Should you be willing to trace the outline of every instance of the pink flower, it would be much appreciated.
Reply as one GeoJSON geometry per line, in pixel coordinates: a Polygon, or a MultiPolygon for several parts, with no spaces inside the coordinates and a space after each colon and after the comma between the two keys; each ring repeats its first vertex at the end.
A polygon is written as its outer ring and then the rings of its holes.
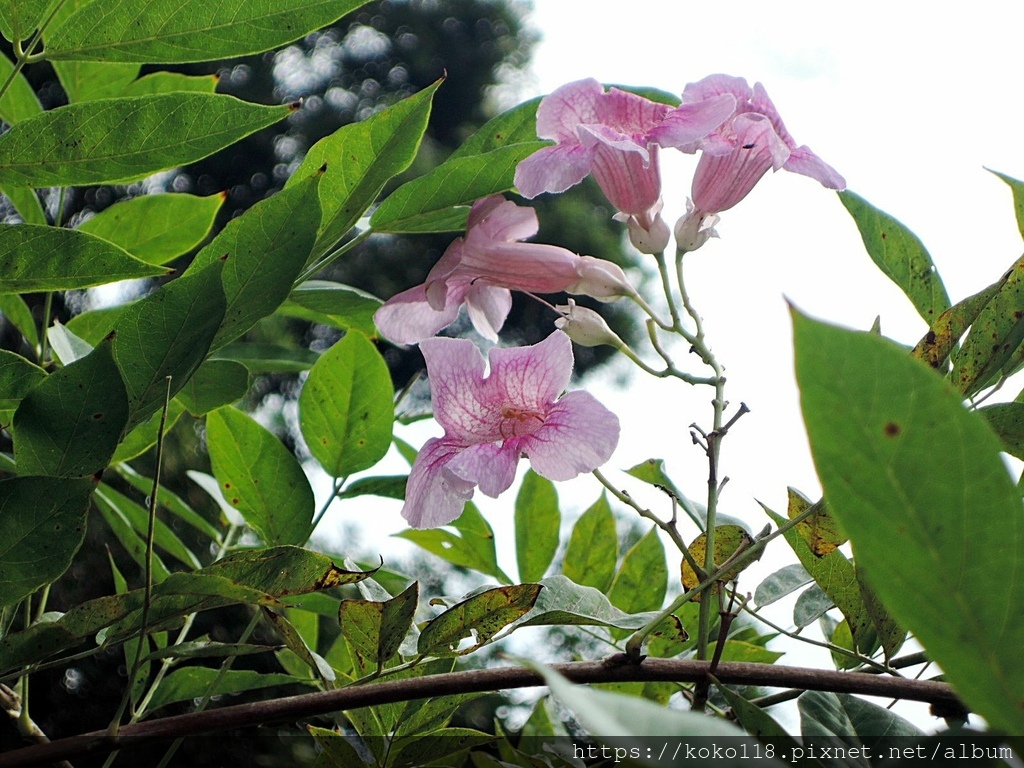
{"type": "Polygon", "coordinates": [[[446,431],[443,437],[428,440],[419,453],[409,475],[402,515],[413,527],[422,528],[444,525],[457,518],[477,487],[492,499],[511,486],[520,457],[526,455],[536,473],[553,480],[567,480],[599,467],[609,459],[618,441],[619,420],[587,392],[575,391],[558,398],[570,380],[573,362],[571,341],[558,330],[534,346],[489,350],[489,373],[485,375],[485,360],[472,342],[462,339],[434,338],[423,341],[421,347],[427,366],[435,418],[446,431]]]}
{"type": "Polygon", "coordinates": [[[748,194],[770,167],[776,171],[781,168],[814,178],[828,188],[840,190],[845,188],[845,180],[805,146],[797,146],[762,85],[756,82],[752,90],[744,79],[720,75],[712,75],[698,82],[687,85],[683,93],[683,104],[693,104],[720,99],[723,94],[731,94],[736,100],[735,110],[730,118],[706,136],[687,145],[681,142],[676,145],[685,152],[703,151],[692,183],[692,196],[697,216],[721,212],[734,206],[748,194]]]}
{"type": "Polygon", "coordinates": [[[658,226],[661,182],[657,158],[659,146],[675,146],[694,142],[719,125],[733,113],[735,98],[727,94],[674,108],[613,87],[608,91],[595,79],[586,79],[562,86],[542,100],[537,112],[537,131],[540,138],[557,141],[556,145],[539,150],[518,165],[515,176],[516,188],[528,199],[545,192],[561,192],[580,182],[588,173],[592,174],[610,202],[636,226],[650,234],[646,238],[656,243],[668,239],[668,228],[658,226]]]}
{"type": "Polygon", "coordinates": [[[622,270],[614,263],[587,256],[583,257],[553,245],[518,242],[537,233],[538,227],[536,212],[495,195],[476,201],[470,212],[465,237],[456,239],[428,275],[425,283],[390,298],[374,315],[376,326],[383,336],[396,343],[417,343],[432,336],[455,320],[462,304],[466,304],[471,321],[481,335],[495,341],[511,307],[511,289],[536,293],[567,292],[607,300],[634,293],[622,270]]]}

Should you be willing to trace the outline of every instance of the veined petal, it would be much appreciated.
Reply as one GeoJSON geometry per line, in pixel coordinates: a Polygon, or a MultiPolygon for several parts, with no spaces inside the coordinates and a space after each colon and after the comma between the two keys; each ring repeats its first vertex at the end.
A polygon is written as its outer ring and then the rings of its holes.
{"type": "Polygon", "coordinates": [[[492,498],[496,498],[511,486],[514,479],[519,457],[519,450],[512,446],[508,446],[498,443],[486,443],[469,446],[454,457],[450,465],[451,471],[466,481],[477,484],[481,492],[492,498]]]}
{"type": "Polygon", "coordinates": [[[434,416],[445,430],[446,439],[452,439],[464,445],[501,440],[500,430],[502,403],[494,399],[485,391],[484,378],[485,361],[473,342],[465,339],[429,338],[421,341],[420,348],[427,366],[434,416]]]}
{"type": "Polygon", "coordinates": [[[846,188],[845,179],[804,145],[791,152],[790,156],[783,166],[786,170],[804,175],[819,181],[825,187],[831,189],[842,190],[846,188]]]}
{"type": "Polygon", "coordinates": [[[582,181],[590,171],[593,158],[593,150],[582,146],[577,140],[570,144],[563,144],[542,148],[519,163],[515,171],[514,182],[516,188],[524,198],[531,199],[545,192],[560,193],[582,181]]]}
{"type": "Polygon", "coordinates": [[[623,133],[607,125],[595,124],[582,124],[577,129],[582,144],[587,147],[595,147],[600,144],[625,153],[634,152],[640,156],[645,164],[650,164],[650,154],[646,141],[642,144],[630,134],[623,133]]]}
{"type": "Polygon", "coordinates": [[[656,102],[639,95],[613,87],[607,92],[601,95],[597,103],[597,121],[581,121],[581,123],[596,122],[609,126],[623,134],[644,135],[661,122],[664,117],[672,108],[665,104],[656,102]]]}
{"type": "Polygon", "coordinates": [[[637,152],[623,152],[603,144],[596,144],[592,168],[593,176],[610,202],[621,212],[636,215],[642,215],[653,207],[661,196],[661,180],[657,159],[658,145],[649,146],[649,156],[647,160],[637,152]]]}
{"type": "Polygon", "coordinates": [[[685,103],[668,113],[663,121],[649,133],[649,138],[663,147],[674,147],[692,153],[697,149],[699,141],[719,127],[734,114],[737,102],[735,96],[730,93],[722,93],[694,103],[685,103]]]}
{"type": "Polygon", "coordinates": [[[508,242],[524,240],[537,234],[539,227],[536,211],[532,208],[525,206],[519,206],[499,195],[493,195],[474,203],[467,224],[467,239],[482,238],[508,242]],[[481,210],[477,212],[477,206],[481,206],[481,210]]]}
{"type": "Polygon", "coordinates": [[[577,264],[581,257],[561,247],[536,243],[516,243],[492,241],[467,241],[458,275],[468,279],[480,280],[517,290],[545,293],[560,292],[577,279],[577,264]]]}
{"type": "Polygon", "coordinates": [[[548,410],[543,426],[531,435],[521,439],[520,444],[535,471],[548,479],[559,481],[569,480],[584,472],[588,472],[601,466],[610,458],[617,444],[620,430],[618,418],[587,392],[577,391],[566,394],[548,410]]]}
{"type": "Polygon", "coordinates": [[[374,322],[381,335],[396,344],[415,344],[433,336],[456,319],[462,301],[451,301],[441,310],[434,309],[427,301],[425,286],[419,285],[398,294],[390,299],[377,309],[374,315],[374,322]]]}
{"type": "Polygon", "coordinates": [[[499,404],[499,408],[508,406],[527,411],[533,411],[544,414],[570,381],[573,364],[573,358],[571,342],[566,334],[560,331],[555,331],[539,343],[528,347],[506,348],[492,348],[489,352],[490,374],[486,382],[489,401],[499,404]]]}
{"type": "Polygon", "coordinates": [[[738,135],[739,144],[729,153],[720,155],[702,154],[697,166],[692,184],[692,197],[696,209],[704,214],[719,213],[732,207],[744,198],[771,167],[780,159],[783,164],[788,159],[789,150],[778,138],[769,120],[752,116],[741,115],[733,121],[743,130],[738,135]]]}
{"type": "Polygon", "coordinates": [[[475,484],[462,478],[450,470],[449,464],[458,457],[463,448],[447,439],[431,438],[422,447],[414,463],[407,482],[405,503],[401,514],[413,528],[425,528],[445,525],[456,519],[461,513],[466,502],[472,498],[475,484]]]}
{"type": "Polygon", "coordinates": [[[510,311],[512,302],[511,293],[508,289],[477,282],[472,285],[466,295],[465,302],[470,319],[477,331],[484,337],[493,342],[498,341],[498,332],[502,327],[510,311]]]}
{"type": "Polygon", "coordinates": [[[722,94],[731,94],[737,99],[737,108],[742,111],[745,104],[749,102],[753,95],[753,91],[744,78],[731,76],[723,74],[712,74],[694,83],[687,84],[682,95],[683,102],[696,102],[706,100],[722,94]]]}
{"type": "Polygon", "coordinates": [[[597,101],[604,93],[604,86],[592,77],[561,86],[543,99],[537,110],[537,133],[539,138],[555,140],[560,143],[576,141],[576,125],[582,122],[588,123],[597,122],[597,101]]]}

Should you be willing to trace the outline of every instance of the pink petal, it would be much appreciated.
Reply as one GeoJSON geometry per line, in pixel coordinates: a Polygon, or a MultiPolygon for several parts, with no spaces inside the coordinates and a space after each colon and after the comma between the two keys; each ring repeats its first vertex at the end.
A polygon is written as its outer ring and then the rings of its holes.
{"type": "Polygon", "coordinates": [[[580,143],[589,148],[595,148],[600,144],[623,153],[634,152],[640,156],[645,164],[650,164],[650,156],[646,140],[642,143],[638,142],[632,135],[624,133],[610,126],[598,124],[581,124],[578,128],[580,143]]]}
{"type": "Polygon", "coordinates": [[[544,293],[560,292],[578,279],[577,268],[580,257],[564,248],[547,244],[529,243],[514,243],[468,239],[458,275],[468,279],[483,281],[516,290],[544,293]]]}
{"type": "Polygon", "coordinates": [[[624,152],[599,143],[594,156],[593,175],[607,198],[620,211],[635,215],[643,215],[655,205],[661,196],[661,181],[657,157],[658,145],[650,145],[648,159],[635,152],[624,152]]]}
{"type": "Polygon", "coordinates": [[[489,285],[479,282],[472,285],[467,293],[465,302],[470,319],[478,332],[484,337],[493,342],[497,342],[498,334],[511,308],[512,300],[511,293],[508,289],[489,285]]]}
{"type": "Polygon", "coordinates": [[[374,322],[381,335],[396,344],[413,344],[418,343],[432,336],[455,320],[458,315],[461,301],[451,301],[440,311],[431,307],[427,300],[425,286],[419,285],[398,294],[383,304],[374,314],[374,322]]]}
{"type": "Polygon", "coordinates": [[[468,215],[466,229],[470,230],[477,226],[482,221],[489,216],[504,203],[508,201],[500,194],[495,194],[478,200],[474,202],[468,215]]]}
{"type": "Polygon", "coordinates": [[[521,439],[520,444],[535,471],[548,479],[559,481],[569,480],[584,472],[589,472],[604,464],[611,456],[617,444],[620,430],[618,418],[587,392],[577,391],[566,394],[548,410],[543,426],[530,436],[521,439]]]}
{"type": "Polygon", "coordinates": [[[573,362],[572,346],[568,336],[560,331],[555,331],[542,341],[529,347],[507,348],[494,348],[489,351],[490,375],[487,380],[488,398],[500,408],[508,406],[523,410],[545,413],[550,405],[567,386],[571,377],[573,362]]]}
{"type": "Polygon", "coordinates": [[[718,213],[729,209],[742,200],[773,165],[781,159],[780,165],[788,159],[789,151],[776,135],[771,123],[766,119],[749,114],[737,117],[734,121],[741,131],[738,139],[740,143],[729,153],[720,155],[702,154],[693,178],[691,194],[696,209],[705,214],[718,213]]]}
{"type": "Polygon", "coordinates": [[[745,112],[745,106],[752,98],[753,92],[744,78],[730,76],[722,74],[715,74],[706,77],[697,82],[687,84],[682,95],[683,102],[688,103],[703,101],[722,94],[731,94],[737,99],[737,109],[745,112]]]}
{"type": "Polygon", "coordinates": [[[450,465],[450,469],[462,479],[478,484],[481,492],[492,498],[496,498],[512,485],[519,459],[519,450],[514,447],[507,447],[498,443],[485,443],[471,446],[460,452],[450,465]]]}
{"type": "Polygon", "coordinates": [[[531,199],[544,192],[560,193],[582,181],[590,171],[593,151],[583,146],[577,142],[542,148],[519,163],[515,171],[514,182],[516,188],[523,197],[531,199]]]}
{"type": "Polygon", "coordinates": [[[539,225],[536,212],[533,208],[518,205],[496,194],[475,204],[468,221],[467,238],[483,237],[493,240],[510,242],[528,239],[538,233],[539,225]],[[498,204],[490,205],[481,216],[474,216],[476,206],[483,201],[498,200],[498,204]]]}
{"type": "Polygon", "coordinates": [[[502,404],[491,399],[485,391],[484,380],[485,361],[473,343],[467,339],[429,338],[421,341],[420,348],[426,362],[435,418],[445,430],[446,437],[466,445],[482,442],[490,442],[501,439],[500,430],[502,404]]]}
{"type": "Polygon", "coordinates": [[[825,163],[805,146],[801,146],[793,151],[783,167],[789,171],[798,173],[813,178],[829,189],[842,190],[846,188],[846,180],[830,166],[825,163]]]}
{"type": "Polygon", "coordinates": [[[540,138],[572,143],[576,143],[576,126],[580,123],[590,123],[597,122],[597,101],[604,93],[604,86],[595,79],[591,78],[574,82],[561,86],[542,100],[537,111],[537,133],[540,138]]]}
{"type": "Polygon", "coordinates": [[[730,93],[723,93],[695,103],[685,103],[668,113],[660,125],[651,131],[649,138],[663,147],[679,148],[687,152],[695,152],[697,142],[719,127],[732,116],[736,108],[736,97],[730,93]]]}
{"type": "Polygon", "coordinates": [[[473,497],[474,484],[453,473],[448,466],[463,449],[447,439],[432,438],[425,443],[415,460],[407,482],[405,503],[401,514],[413,528],[425,528],[445,525],[456,519],[461,513],[466,502],[473,497]]]}
{"type": "Polygon", "coordinates": [[[671,109],[668,105],[662,104],[633,93],[612,87],[607,93],[602,94],[597,103],[597,120],[591,121],[581,120],[581,123],[595,122],[608,126],[623,134],[632,134],[639,137],[646,134],[661,122],[664,117],[671,109]]]}

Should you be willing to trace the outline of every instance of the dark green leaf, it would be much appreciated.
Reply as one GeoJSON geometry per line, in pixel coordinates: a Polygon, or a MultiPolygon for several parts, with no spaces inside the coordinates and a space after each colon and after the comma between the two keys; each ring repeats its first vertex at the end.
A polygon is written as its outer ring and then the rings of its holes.
{"type": "MultiPolygon", "coordinates": [[[[101,483],[95,494],[97,505],[110,510],[119,515],[142,537],[146,536],[149,525],[149,511],[105,483],[101,483]]],[[[170,526],[157,516],[154,527],[154,545],[191,569],[201,569],[201,563],[195,554],[187,548],[170,526]]]]}
{"type": "Polygon", "coordinates": [[[221,283],[222,261],[197,272],[191,272],[166,284],[145,298],[130,305],[115,322],[112,352],[127,391],[130,411],[129,428],[139,424],[162,407],[168,396],[172,397],[181,389],[203,361],[225,315],[225,301],[221,283]]]}
{"type": "Polygon", "coordinates": [[[123,95],[124,88],[138,76],[140,67],[138,64],[78,61],[54,61],[52,65],[71,103],[91,101],[123,95]]]}
{"type": "Polygon", "coordinates": [[[113,329],[117,320],[130,304],[128,303],[84,312],[70,319],[64,327],[80,339],[93,346],[97,346],[113,329]]]}
{"type": "MultiPolygon", "coordinates": [[[[163,414],[161,409],[133,429],[122,439],[110,461],[111,465],[128,461],[146,452],[157,443],[160,425],[163,414]]],[[[164,428],[165,434],[172,428],[184,412],[184,407],[174,399],[169,404],[164,428]]]]}
{"type": "Polygon", "coordinates": [[[517,562],[521,581],[532,582],[542,578],[550,565],[558,548],[561,520],[557,491],[552,482],[529,470],[524,477],[516,499],[514,520],[517,562]]]}
{"type": "Polygon", "coordinates": [[[307,725],[307,729],[321,750],[314,768],[352,768],[360,765],[363,761],[358,751],[340,734],[328,729],[307,725]]]}
{"type": "Polygon", "coordinates": [[[613,605],[628,613],[638,613],[660,609],[666,595],[668,574],[664,548],[658,535],[656,528],[651,528],[625,555],[609,591],[608,596],[613,605]]]}
{"type": "Polygon", "coordinates": [[[411,626],[418,602],[418,584],[415,582],[395,598],[383,602],[364,600],[342,600],[339,609],[339,620],[342,633],[360,661],[364,673],[377,671],[397,653],[411,626]]]}
{"type": "Polygon", "coordinates": [[[1004,450],[1017,458],[1024,460],[1024,403],[1018,402],[1005,402],[979,408],[977,412],[988,420],[989,424],[1002,441],[1004,450]]]}
{"type": "Polygon", "coordinates": [[[43,585],[51,583],[64,573],[84,540],[89,500],[95,484],[90,480],[63,480],[47,477],[20,477],[0,481],[0,606],[14,605],[43,585]]]}
{"type": "Polygon", "coordinates": [[[543,587],[539,584],[523,584],[490,589],[472,596],[454,606],[428,622],[422,627],[417,649],[421,654],[439,656],[465,655],[485,644],[499,631],[530,611],[543,587]],[[467,648],[460,648],[462,640],[472,636],[475,644],[467,648]]]}
{"type": "Polygon", "coordinates": [[[801,564],[792,564],[783,567],[765,578],[756,588],[754,598],[756,605],[760,608],[772,603],[813,581],[813,578],[801,564]]]}
{"type": "Polygon", "coordinates": [[[916,636],[966,702],[996,728],[1011,733],[1024,732],[1024,674],[1015,649],[1024,646],[1024,622],[1007,620],[1007,606],[1018,605],[1024,592],[1024,536],[1020,497],[999,455],[1001,445],[982,418],[965,410],[958,395],[928,368],[882,338],[831,327],[795,314],[796,370],[813,457],[832,510],[852,539],[859,567],[893,616],[916,636]]]}
{"type": "Polygon", "coordinates": [[[314,497],[307,478],[296,458],[274,435],[241,411],[228,407],[211,412],[207,417],[207,442],[213,470],[225,499],[238,510],[267,544],[291,544],[304,542],[309,535],[314,509],[314,497]]]}
{"type": "Polygon", "coordinates": [[[271,50],[328,25],[364,4],[368,0],[225,0],[212,4],[203,0],[123,0],[113,4],[91,3],[71,15],[50,37],[45,48],[48,59],[127,61],[145,63],[184,63],[230,58],[271,50]]]}
{"type": "Polygon", "coordinates": [[[0,350],[0,413],[13,412],[19,405],[23,397],[47,377],[45,371],[19,355],[5,350],[0,350]]]}
{"type": "Polygon", "coordinates": [[[181,91],[190,92],[214,93],[218,82],[217,75],[187,75],[179,73],[159,71],[148,74],[134,81],[124,88],[121,95],[126,96],[140,96],[181,91]]]}
{"type": "Polygon", "coordinates": [[[313,145],[289,182],[294,183],[313,174],[326,165],[326,173],[319,189],[323,218],[313,257],[318,259],[340,241],[375,200],[388,180],[408,168],[415,157],[430,114],[432,97],[440,81],[363,121],[345,126],[313,145]]]}
{"type": "Polygon", "coordinates": [[[484,154],[509,145],[533,142],[537,139],[536,126],[536,113],[542,97],[535,97],[516,106],[492,118],[467,139],[450,155],[448,159],[454,159],[484,154]]]}
{"type": "Polygon", "coordinates": [[[249,371],[243,364],[234,361],[217,359],[203,362],[178,393],[177,398],[193,416],[200,416],[218,408],[235,403],[245,395],[249,386],[249,371]]]}
{"type": "Polygon", "coordinates": [[[995,175],[1006,183],[1011,189],[1013,200],[1015,216],[1019,232],[1024,238],[1024,183],[1009,176],[996,171],[990,171],[995,175]]]}
{"type": "Polygon", "coordinates": [[[111,343],[105,342],[85,357],[51,374],[24,397],[13,419],[15,453],[20,474],[36,474],[66,477],[91,475],[105,468],[113,455],[128,420],[128,395],[111,353],[111,343]]]}
{"type": "Polygon", "coordinates": [[[23,298],[16,294],[0,294],[0,315],[18,330],[29,344],[34,347],[39,347],[39,337],[35,322],[30,309],[23,298]]]}
{"type": "Polygon", "coordinates": [[[352,287],[328,281],[308,280],[294,289],[279,312],[287,315],[301,318],[344,330],[354,329],[369,337],[377,336],[373,315],[383,302],[378,298],[352,287]]]}
{"type": "Polygon", "coordinates": [[[32,188],[9,185],[1,185],[0,190],[9,200],[24,223],[42,225],[47,224],[47,217],[36,191],[32,188]]]}
{"type": "Polygon", "coordinates": [[[407,475],[396,475],[394,476],[365,477],[349,483],[338,496],[339,499],[352,498],[365,495],[373,495],[402,500],[405,496],[407,475]]]}
{"type": "MultiPolygon", "coordinates": [[[[148,555],[145,534],[140,534],[132,525],[124,514],[96,496],[96,507],[116,540],[120,543],[123,549],[137,566],[140,572],[145,572],[148,555]]],[[[159,585],[170,575],[170,571],[158,553],[153,553],[150,562],[153,585],[159,585]]]]}
{"type": "Polygon", "coordinates": [[[249,670],[231,670],[223,671],[216,668],[192,666],[175,670],[165,677],[150,701],[148,709],[154,711],[173,703],[198,699],[208,695],[224,695],[270,687],[299,684],[309,685],[311,681],[289,675],[276,673],[264,674],[249,670]]]}
{"type": "Polygon", "coordinates": [[[467,728],[444,728],[431,733],[428,737],[417,736],[412,738],[401,746],[389,760],[389,764],[395,768],[417,768],[421,766],[437,764],[443,758],[481,746],[497,740],[496,736],[467,728]]]}
{"type": "Polygon", "coordinates": [[[562,567],[563,573],[576,584],[593,587],[602,592],[607,592],[613,581],[618,557],[618,539],[614,515],[604,493],[577,521],[570,536],[562,567]]]}
{"type": "Polygon", "coordinates": [[[206,640],[196,640],[176,644],[152,651],[147,658],[151,660],[168,659],[217,658],[250,655],[270,652],[277,650],[279,646],[271,646],[240,643],[225,643],[206,640]]]}
{"type": "Polygon", "coordinates": [[[227,299],[227,309],[223,324],[214,343],[215,349],[240,336],[262,318],[272,313],[287,297],[295,280],[306,261],[315,238],[320,215],[317,199],[317,187],[322,175],[318,173],[249,208],[244,214],[230,222],[220,234],[198,253],[188,272],[193,272],[217,261],[226,259],[223,277],[224,293],[227,299]]]}
{"type": "Polygon", "coordinates": [[[576,584],[563,575],[554,575],[544,579],[539,583],[544,587],[531,610],[515,623],[515,628],[527,626],[554,626],[563,625],[604,626],[622,629],[640,629],[658,615],[653,612],[627,614],[612,605],[604,594],[596,589],[576,584]]]}
{"type": "Polygon", "coordinates": [[[856,222],[868,254],[876,264],[909,298],[919,313],[930,326],[950,305],[949,298],[929,254],[919,239],[902,224],[887,214],[872,206],[864,199],[849,191],[839,192],[840,200],[856,222]]]}
{"type": "Polygon", "coordinates": [[[339,478],[373,467],[390,449],[394,416],[393,387],[386,363],[371,342],[359,332],[351,331],[325,352],[310,371],[299,397],[299,422],[302,434],[311,453],[331,478],[339,478]]]}
{"type": "Polygon", "coordinates": [[[228,95],[178,92],[148,96],[107,99],[59,107],[18,123],[0,139],[0,184],[33,187],[127,183],[157,172],[200,160],[256,131],[286,117],[294,109],[289,106],[266,107],[247,103],[228,95]]]}
{"type": "MultiPolygon", "coordinates": [[[[167,510],[192,527],[212,540],[217,540],[220,535],[219,531],[191,508],[179,497],[162,485],[158,490],[157,498],[161,508],[167,510]]],[[[150,494],[154,485],[153,480],[142,475],[126,464],[119,464],[116,468],[119,474],[131,485],[144,494],[150,494]]]]}
{"type": "Polygon", "coordinates": [[[93,234],[117,245],[140,260],[157,265],[165,264],[199,245],[209,233],[225,196],[220,194],[201,197],[184,194],[148,194],[115,204],[79,225],[78,230],[93,234]]]}
{"type": "Polygon", "coordinates": [[[33,224],[0,225],[0,293],[20,293],[85,288],[125,279],[133,279],[170,274],[173,270],[149,264],[136,259],[122,249],[97,237],[79,231],[33,224]]]}
{"type": "Polygon", "coordinates": [[[511,580],[502,572],[497,563],[493,531],[473,503],[469,502],[465,506],[463,513],[452,525],[457,529],[458,534],[444,528],[424,529],[409,529],[394,535],[411,541],[426,550],[455,565],[470,568],[493,577],[506,584],[512,584],[511,580]]]}
{"type": "Polygon", "coordinates": [[[319,355],[311,350],[280,345],[261,343],[234,342],[219,349],[211,355],[211,360],[225,360],[240,363],[252,374],[275,373],[298,373],[309,369],[319,360],[319,355]]]}
{"type": "Polygon", "coordinates": [[[852,695],[818,691],[807,691],[797,700],[801,718],[801,735],[806,739],[830,737],[853,746],[859,746],[881,738],[911,737],[920,738],[924,733],[911,723],[888,709],[852,695]]]}
{"type": "Polygon", "coordinates": [[[465,206],[480,198],[512,189],[515,169],[519,162],[545,146],[547,142],[535,141],[498,148],[482,155],[462,156],[450,159],[430,172],[399,187],[375,211],[370,222],[373,230],[383,232],[430,232],[460,230],[465,227],[465,217],[469,209],[450,210],[457,206],[465,206]]]}
{"type": "Polygon", "coordinates": [[[296,627],[283,615],[282,615],[264,606],[263,611],[264,616],[276,630],[289,650],[296,656],[324,683],[332,683],[336,678],[336,674],[327,662],[315,652],[315,648],[311,648],[306,642],[296,627]]]}
{"type": "MultiPolygon", "coordinates": [[[[18,122],[34,117],[42,112],[42,108],[34,91],[22,72],[18,72],[11,80],[6,91],[0,99],[0,119],[12,125],[18,122]]],[[[7,82],[12,75],[14,67],[11,61],[5,56],[0,56],[0,82],[7,82]]],[[[0,9],[0,18],[4,12],[0,9]]]]}

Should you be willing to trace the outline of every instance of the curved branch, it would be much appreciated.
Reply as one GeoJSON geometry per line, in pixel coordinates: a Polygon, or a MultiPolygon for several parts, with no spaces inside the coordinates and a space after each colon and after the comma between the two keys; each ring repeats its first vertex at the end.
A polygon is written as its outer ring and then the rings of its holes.
{"type": "MultiPolygon", "coordinates": [[[[0,768],[43,765],[89,753],[103,752],[204,733],[297,720],[336,711],[439,696],[544,685],[538,673],[518,667],[501,668],[464,671],[358,685],[333,690],[231,706],[148,721],[122,727],[116,740],[111,740],[106,731],[96,731],[32,746],[0,755],[0,768]]],[[[714,671],[717,679],[724,683],[864,694],[932,703],[958,703],[958,699],[948,684],[867,674],[753,663],[721,662],[714,671]]],[[[705,680],[711,666],[708,661],[648,659],[639,664],[628,663],[621,654],[606,660],[556,664],[551,667],[574,683],[601,683],[651,681],[695,682],[705,680]]]]}

